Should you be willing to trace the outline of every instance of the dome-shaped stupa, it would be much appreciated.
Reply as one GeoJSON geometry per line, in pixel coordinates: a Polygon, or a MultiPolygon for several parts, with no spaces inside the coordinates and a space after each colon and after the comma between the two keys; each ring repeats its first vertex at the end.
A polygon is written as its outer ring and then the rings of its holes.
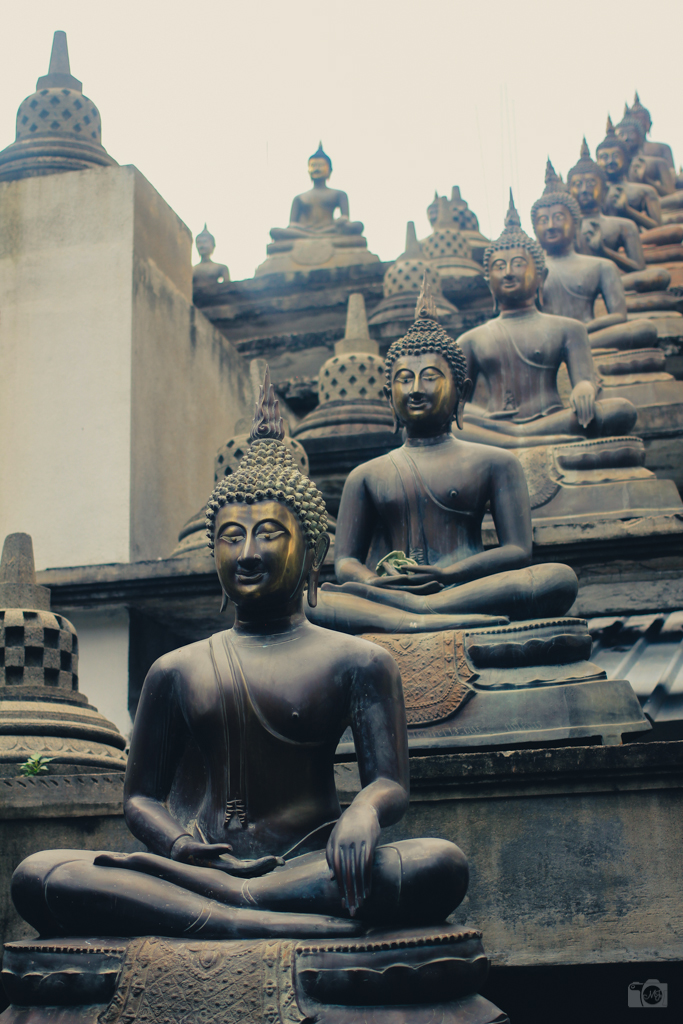
{"type": "Polygon", "coordinates": [[[95,709],[79,689],[78,666],[78,640],[75,628],[66,618],[50,610],[50,590],[36,584],[32,542],[30,535],[17,533],[5,538],[0,566],[0,776],[16,772],[16,766],[34,756],[52,762],[52,772],[75,774],[94,771],[124,771],[126,766],[125,739],[117,728],[95,709]]]}
{"type": "Polygon", "coordinates": [[[101,142],[101,121],[99,112],[93,102],[83,94],[81,82],[71,75],[66,36],[64,31],[56,31],[54,37],[48,74],[38,79],[35,93],[29,96],[21,103],[17,114],[15,142],[0,152],[0,180],[6,181],[90,168],[96,166],[113,166],[118,163],[106,152],[101,142]]]}
{"type": "Polygon", "coordinates": [[[424,256],[421,246],[417,239],[414,222],[410,221],[407,226],[405,251],[387,270],[384,276],[383,287],[384,297],[375,310],[369,320],[371,327],[395,321],[405,321],[413,322],[415,305],[420,293],[425,276],[435,300],[439,314],[443,316],[457,313],[457,308],[443,297],[441,279],[439,273],[424,256]]]}

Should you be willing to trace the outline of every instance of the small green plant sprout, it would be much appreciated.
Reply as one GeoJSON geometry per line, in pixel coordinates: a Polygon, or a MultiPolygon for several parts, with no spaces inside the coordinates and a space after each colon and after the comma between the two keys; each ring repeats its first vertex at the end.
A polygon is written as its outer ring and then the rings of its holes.
{"type": "Polygon", "coordinates": [[[48,771],[47,764],[54,759],[45,757],[38,754],[33,754],[25,762],[19,765],[19,769],[23,777],[29,777],[40,776],[48,771]]]}

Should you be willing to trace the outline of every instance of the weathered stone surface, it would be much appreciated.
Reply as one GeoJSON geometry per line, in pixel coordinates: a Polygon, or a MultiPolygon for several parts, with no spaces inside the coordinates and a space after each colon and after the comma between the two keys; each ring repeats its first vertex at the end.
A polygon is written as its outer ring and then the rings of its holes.
{"type": "MultiPolygon", "coordinates": [[[[677,909],[683,900],[683,886],[679,869],[683,801],[683,742],[633,744],[617,747],[574,747],[445,755],[411,759],[411,807],[404,821],[386,831],[396,839],[427,833],[457,842],[471,859],[472,871],[468,896],[454,918],[464,926],[475,920],[487,937],[487,950],[495,965],[523,966],[683,959],[683,929],[677,909]]],[[[337,785],[347,801],[357,790],[357,767],[346,763],[336,768],[337,785]]]]}
{"type": "Polygon", "coordinates": [[[128,830],[123,817],[123,772],[68,776],[51,776],[36,778],[0,778],[0,943],[35,936],[35,932],[17,914],[10,897],[10,883],[13,871],[24,858],[32,853],[47,849],[85,848],[95,850],[105,849],[126,852],[143,849],[141,844],[134,839],[128,830]]]}

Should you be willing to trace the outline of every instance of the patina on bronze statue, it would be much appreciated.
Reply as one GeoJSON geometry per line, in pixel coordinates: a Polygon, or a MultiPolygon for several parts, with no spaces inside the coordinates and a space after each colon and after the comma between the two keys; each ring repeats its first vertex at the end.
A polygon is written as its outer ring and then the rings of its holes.
{"type": "Polygon", "coordinates": [[[272,390],[267,381],[252,443],[237,473],[220,482],[206,512],[220,581],[236,608],[235,628],[167,654],[154,664],[146,679],[133,730],[123,806],[130,829],[151,851],[127,856],[62,850],[33,854],[18,867],[13,880],[13,897],[19,913],[43,935],[155,935],[200,938],[354,936],[373,924],[398,927],[439,923],[461,902],[467,887],[468,863],[456,845],[435,838],[379,845],[381,828],[398,820],[407,810],[409,781],[406,723],[399,672],[391,656],[370,642],[320,628],[306,620],[301,603],[308,580],[308,602],[315,605],[316,577],[328,546],[327,517],[319,491],[297,469],[282,441],[283,429],[272,390]],[[342,815],[334,783],[334,752],[347,726],[352,728],[363,788],[342,815]]]}

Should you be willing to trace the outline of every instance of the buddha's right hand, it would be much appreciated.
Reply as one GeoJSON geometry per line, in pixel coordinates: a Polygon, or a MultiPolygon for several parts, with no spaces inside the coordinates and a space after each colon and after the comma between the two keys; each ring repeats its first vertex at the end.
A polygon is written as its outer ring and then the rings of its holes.
{"type": "Polygon", "coordinates": [[[231,856],[232,847],[228,844],[205,844],[194,840],[190,837],[181,836],[174,845],[171,852],[171,859],[184,863],[216,869],[238,877],[257,877],[270,872],[284,863],[283,858],[271,855],[251,860],[243,860],[231,856]]]}

